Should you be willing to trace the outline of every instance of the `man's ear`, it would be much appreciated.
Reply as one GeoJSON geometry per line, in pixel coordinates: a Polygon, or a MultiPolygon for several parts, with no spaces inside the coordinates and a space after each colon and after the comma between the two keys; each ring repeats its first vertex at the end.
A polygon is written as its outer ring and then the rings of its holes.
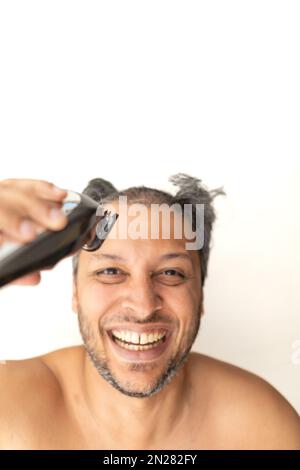
{"type": "Polygon", "coordinates": [[[73,284],[72,301],[72,309],[75,314],[78,314],[78,305],[77,288],[76,275],[74,275],[73,278],[73,284]]]}

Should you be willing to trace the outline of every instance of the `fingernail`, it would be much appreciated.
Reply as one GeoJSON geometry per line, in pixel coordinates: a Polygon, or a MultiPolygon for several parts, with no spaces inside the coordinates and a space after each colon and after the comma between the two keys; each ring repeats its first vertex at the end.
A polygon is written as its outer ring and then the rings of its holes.
{"type": "Polygon", "coordinates": [[[65,190],[58,187],[54,185],[52,188],[53,193],[57,194],[61,194],[61,193],[65,192],[65,190]]]}
{"type": "Polygon", "coordinates": [[[24,219],[20,225],[20,232],[22,236],[30,238],[36,235],[35,229],[33,225],[30,221],[24,219]]]}

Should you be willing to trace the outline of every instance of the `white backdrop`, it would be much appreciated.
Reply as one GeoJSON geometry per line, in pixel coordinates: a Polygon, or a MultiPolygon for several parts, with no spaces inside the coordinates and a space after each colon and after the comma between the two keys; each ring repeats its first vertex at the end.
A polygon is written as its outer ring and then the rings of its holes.
{"type": "MultiPolygon", "coordinates": [[[[0,137],[1,179],[12,177],[43,178],[66,188],[81,191],[90,178],[99,176],[111,180],[118,188],[142,184],[168,189],[167,176],[183,171],[200,178],[211,188],[224,185],[228,197],[215,200],[218,215],[205,292],[205,315],[195,349],[248,369],[266,378],[300,411],[300,210],[300,162],[299,153],[300,65],[300,6],[298,1],[162,1],[13,1],[0,3],[0,137]]],[[[71,309],[71,260],[63,260],[53,271],[44,273],[42,283],[36,287],[10,287],[0,291],[0,359],[28,357],[80,342],[76,319],[71,309]]]]}

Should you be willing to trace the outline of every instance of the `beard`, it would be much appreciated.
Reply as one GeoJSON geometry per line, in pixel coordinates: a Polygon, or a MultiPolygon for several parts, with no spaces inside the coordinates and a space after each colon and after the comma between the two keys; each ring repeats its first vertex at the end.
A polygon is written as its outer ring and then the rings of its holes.
{"type": "MultiPolygon", "coordinates": [[[[145,383],[142,391],[140,385],[134,384],[132,380],[121,380],[114,373],[104,353],[98,346],[100,337],[98,328],[93,328],[92,324],[88,320],[87,316],[84,315],[80,305],[78,307],[78,316],[79,326],[85,349],[94,366],[102,378],[117,390],[126,396],[140,398],[147,398],[159,392],[168,384],[169,384],[180,368],[188,359],[189,353],[196,338],[200,327],[200,314],[195,313],[190,324],[189,328],[184,337],[183,344],[178,351],[174,353],[167,363],[164,369],[154,383],[145,383]]],[[[153,369],[156,365],[144,363],[129,363],[129,371],[136,371],[146,372],[153,369]]],[[[147,319],[147,324],[157,321],[157,314],[154,313],[152,318],[147,319]]],[[[136,321],[135,323],[142,323],[136,321]]]]}

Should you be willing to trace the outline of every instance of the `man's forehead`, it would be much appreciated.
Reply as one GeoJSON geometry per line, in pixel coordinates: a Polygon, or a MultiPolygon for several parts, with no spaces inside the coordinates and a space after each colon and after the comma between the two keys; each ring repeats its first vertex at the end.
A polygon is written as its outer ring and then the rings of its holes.
{"type": "Polygon", "coordinates": [[[174,206],[169,206],[166,204],[145,204],[141,202],[135,202],[127,203],[127,198],[126,201],[118,200],[103,204],[103,209],[119,214],[119,216],[107,238],[114,239],[142,239],[163,240],[170,239],[185,240],[185,234],[189,233],[190,225],[183,213],[180,207],[174,206]]]}

